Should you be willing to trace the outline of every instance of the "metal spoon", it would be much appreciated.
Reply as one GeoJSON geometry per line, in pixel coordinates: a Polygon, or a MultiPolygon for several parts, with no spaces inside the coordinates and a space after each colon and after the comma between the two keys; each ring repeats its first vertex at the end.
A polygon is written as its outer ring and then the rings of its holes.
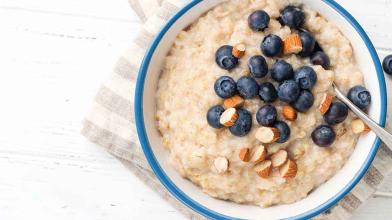
{"type": "Polygon", "coordinates": [[[333,83],[333,86],[338,99],[339,99],[344,103],[361,119],[368,125],[371,129],[384,143],[388,148],[392,149],[392,134],[391,134],[378,124],[370,118],[356,106],[340,91],[335,83],[333,83]]]}

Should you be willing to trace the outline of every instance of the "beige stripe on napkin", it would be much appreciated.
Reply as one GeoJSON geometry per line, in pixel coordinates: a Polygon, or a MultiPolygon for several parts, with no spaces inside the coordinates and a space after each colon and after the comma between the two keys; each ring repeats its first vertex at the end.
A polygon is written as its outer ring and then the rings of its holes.
{"type": "MultiPolygon", "coordinates": [[[[139,144],[135,128],[133,110],[133,96],[138,69],[144,54],[151,41],[170,16],[174,14],[177,10],[189,1],[185,0],[129,0],[131,6],[144,24],[140,32],[135,39],[132,45],[119,59],[115,67],[110,79],[104,82],[95,98],[90,114],[86,118],[83,123],[82,134],[91,141],[106,148],[110,153],[118,157],[123,164],[150,187],[182,213],[191,219],[203,219],[197,214],[172,197],[156,178],[145,159],[139,144]]],[[[369,198],[383,181],[385,176],[389,174],[392,167],[392,152],[382,144],[380,149],[372,165],[369,169],[365,176],[351,192],[335,206],[326,212],[316,217],[315,219],[321,219],[342,220],[350,218],[353,212],[369,198]]]]}

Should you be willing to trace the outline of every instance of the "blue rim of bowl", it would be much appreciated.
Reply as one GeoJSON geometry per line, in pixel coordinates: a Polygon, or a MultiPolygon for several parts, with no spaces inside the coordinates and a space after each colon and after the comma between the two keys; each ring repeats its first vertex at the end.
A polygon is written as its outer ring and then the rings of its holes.
{"type": "MultiPolygon", "coordinates": [[[[145,156],[153,171],[161,182],[174,197],[190,208],[208,218],[213,219],[238,219],[218,213],[207,208],[192,199],[176,186],[165,173],[157,161],[154,155],[148,140],[144,125],[143,104],[143,93],[146,74],[152,57],[161,39],[176,21],[189,10],[204,0],[193,0],[177,12],[166,24],[154,39],[147,52],[142,62],[138,75],[135,91],[135,116],[138,136],[145,156]]],[[[380,125],[385,126],[386,116],[386,107],[387,105],[385,81],[379,58],[375,49],[369,38],[364,30],[351,14],[333,0],[322,0],[326,3],[346,19],[355,29],[365,43],[371,56],[376,69],[380,88],[381,102],[381,112],[379,120],[380,125]]],[[[361,179],[371,164],[376,154],[380,144],[380,139],[376,138],[371,150],[365,162],[352,180],[337,194],[321,205],[313,209],[299,215],[293,216],[286,219],[309,219],[329,209],[346,195],[361,179]]]]}

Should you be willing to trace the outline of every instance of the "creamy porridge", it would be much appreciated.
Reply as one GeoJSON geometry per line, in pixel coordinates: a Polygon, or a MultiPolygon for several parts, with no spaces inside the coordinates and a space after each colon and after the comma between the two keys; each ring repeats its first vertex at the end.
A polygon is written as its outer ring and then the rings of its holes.
{"type": "MultiPolygon", "coordinates": [[[[157,103],[157,126],[163,138],[163,144],[170,153],[170,162],[184,178],[187,178],[202,188],[204,192],[214,197],[239,203],[255,204],[264,207],[279,204],[292,203],[305,197],[314,189],[332,177],[344,164],[353,151],[359,134],[364,129],[357,131],[353,124],[361,124],[350,111],[343,122],[330,126],[334,131],[336,137],[331,145],[327,147],[318,146],[312,139],[311,134],[318,126],[327,124],[322,114],[329,109],[320,110],[320,105],[325,104],[330,107],[325,97],[333,98],[332,82],[335,81],[343,91],[347,92],[352,87],[363,84],[363,76],[356,65],[350,43],[334,25],[306,6],[301,6],[305,14],[305,21],[303,28],[313,35],[315,39],[330,60],[330,66],[327,71],[320,65],[313,65],[309,57],[300,57],[296,52],[269,57],[264,55],[260,48],[260,44],[267,35],[272,34],[279,36],[283,40],[299,32],[295,28],[291,28],[278,21],[283,9],[289,5],[299,5],[297,1],[279,0],[233,0],[217,6],[201,17],[188,28],[180,32],[165,60],[156,95],[157,103]],[[269,81],[279,90],[279,83],[271,78],[271,69],[275,62],[282,59],[291,64],[294,70],[307,66],[313,68],[317,76],[317,83],[310,88],[314,98],[312,106],[302,112],[290,107],[280,99],[267,104],[258,97],[241,99],[237,94],[242,109],[246,109],[252,117],[251,129],[246,135],[238,136],[234,135],[229,128],[212,128],[206,118],[206,114],[212,106],[219,105],[223,106],[233,104],[217,96],[213,86],[219,77],[228,76],[236,81],[243,76],[253,76],[249,73],[248,60],[255,55],[263,55],[268,65],[268,74],[264,77],[254,78],[258,84],[269,81]],[[285,122],[290,127],[290,137],[278,144],[273,136],[276,130],[260,124],[256,117],[258,109],[266,105],[273,105],[277,111],[277,120],[285,122]],[[236,67],[228,71],[219,67],[216,62],[216,51],[223,45],[239,45],[246,48],[236,67]],[[257,10],[264,10],[270,17],[268,27],[261,31],[254,31],[249,27],[248,16],[257,10]],[[293,175],[284,172],[292,168],[296,170],[293,175]],[[269,137],[271,132],[272,141],[259,141],[269,137]],[[260,152],[267,153],[256,158],[260,152]]],[[[226,122],[230,127],[238,117],[233,117],[236,111],[233,107],[232,112],[228,111],[220,117],[230,118],[226,122]]],[[[239,47],[240,52],[245,48],[239,47]]]]}

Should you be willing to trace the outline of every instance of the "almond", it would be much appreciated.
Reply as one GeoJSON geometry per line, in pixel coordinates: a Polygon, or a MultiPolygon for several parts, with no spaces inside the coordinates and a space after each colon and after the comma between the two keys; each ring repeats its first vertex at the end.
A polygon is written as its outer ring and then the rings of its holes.
{"type": "Polygon", "coordinates": [[[351,126],[353,133],[358,134],[362,133],[366,133],[370,131],[370,128],[360,119],[356,119],[351,122],[351,126]]]}
{"type": "Polygon", "coordinates": [[[269,160],[265,160],[254,167],[254,169],[258,176],[265,178],[269,177],[270,174],[272,169],[272,162],[269,160]]]}
{"type": "Polygon", "coordinates": [[[272,166],[275,167],[279,167],[283,165],[287,160],[288,159],[288,155],[287,151],[283,150],[279,150],[278,152],[274,153],[271,157],[272,166]]]}
{"type": "Polygon", "coordinates": [[[256,139],[257,139],[261,142],[267,144],[272,143],[279,139],[280,135],[280,133],[278,129],[271,127],[260,127],[256,132],[256,139]]]}
{"type": "Polygon", "coordinates": [[[227,108],[222,114],[220,118],[220,123],[225,126],[228,127],[234,125],[234,124],[238,118],[238,114],[235,108],[227,108]]]}
{"type": "Polygon", "coordinates": [[[214,167],[215,167],[217,172],[220,174],[221,174],[227,171],[228,167],[228,162],[227,158],[223,157],[217,157],[216,159],[215,157],[214,163],[214,167]]]}
{"type": "Polygon", "coordinates": [[[245,53],[246,48],[245,44],[241,43],[240,44],[236,44],[233,48],[232,51],[232,55],[237,58],[241,58],[245,53]]]}
{"type": "Polygon", "coordinates": [[[252,162],[257,163],[262,161],[265,160],[265,159],[267,155],[267,150],[265,146],[261,145],[258,146],[252,149],[250,160],[252,162]]]}
{"type": "Polygon", "coordinates": [[[299,35],[297,34],[292,34],[288,36],[283,40],[283,52],[285,55],[294,53],[298,53],[303,50],[301,39],[299,35]]]}
{"type": "Polygon", "coordinates": [[[333,96],[330,95],[326,93],[323,96],[323,97],[319,107],[319,112],[320,110],[321,115],[323,115],[328,111],[333,100],[333,96]]]}
{"type": "Polygon", "coordinates": [[[245,100],[240,96],[238,95],[236,95],[230,98],[225,99],[223,103],[224,108],[226,109],[240,107],[243,105],[245,100]]]}
{"type": "Polygon", "coordinates": [[[282,112],[285,119],[291,121],[295,121],[297,118],[297,113],[295,109],[289,105],[284,105],[286,106],[283,106],[282,112]]]}
{"type": "Polygon", "coordinates": [[[280,175],[284,178],[292,178],[296,176],[297,172],[297,165],[294,161],[290,160],[288,160],[284,165],[280,167],[279,172],[280,170],[280,175]]]}
{"type": "Polygon", "coordinates": [[[242,148],[239,153],[239,157],[242,161],[247,162],[249,162],[250,158],[250,152],[249,148],[242,148]]]}

